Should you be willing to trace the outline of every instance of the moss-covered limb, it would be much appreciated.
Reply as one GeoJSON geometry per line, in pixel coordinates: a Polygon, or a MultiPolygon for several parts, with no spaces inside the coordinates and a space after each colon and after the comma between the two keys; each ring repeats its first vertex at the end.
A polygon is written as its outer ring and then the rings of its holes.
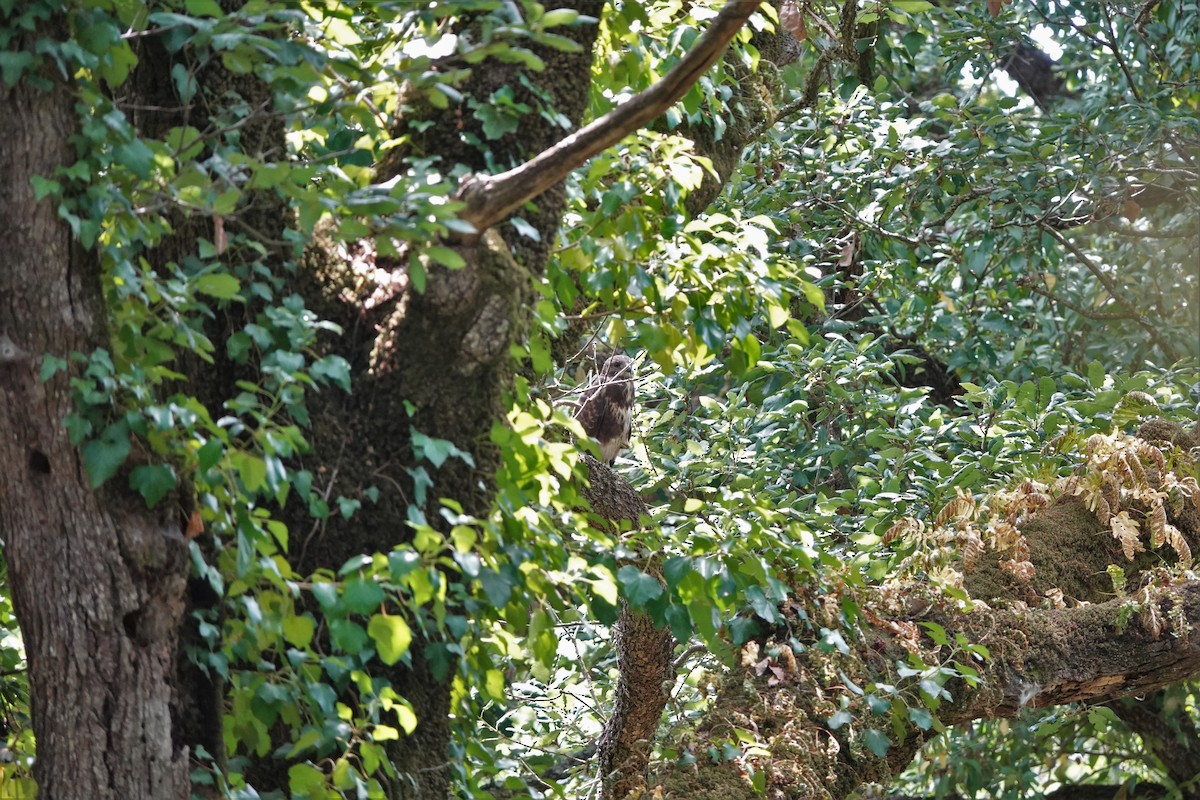
{"type": "Polygon", "coordinates": [[[1115,599],[1106,603],[1072,608],[998,612],[996,621],[1006,633],[996,639],[1009,647],[1020,637],[1025,640],[1011,658],[996,657],[988,668],[989,680],[1003,690],[1002,702],[979,709],[964,707],[970,719],[981,715],[1006,716],[1014,714],[1023,705],[1039,707],[1077,701],[1096,702],[1149,691],[1200,674],[1200,640],[1191,630],[1200,624],[1200,581],[1190,581],[1172,586],[1150,587],[1133,599],[1115,599]]]}
{"type": "Polygon", "coordinates": [[[618,654],[619,675],[614,706],[600,737],[598,753],[606,797],[624,798],[645,785],[645,775],[656,733],[676,674],[672,658],[675,640],[668,630],[657,628],[649,616],[623,608],[614,630],[614,645],[618,654]]]}
{"type": "MultiPolygon", "coordinates": [[[[929,733],[913,722],[923,717],[901,714],[903,741],[889,716],[873,715],[862,695],[875,686],[894,686],[907,708],[923,709],[913,679],[897,667],[918,660],[929,665],[969,662],[980,671],[983,682],[974,688],[958,678],[945,685],[950,695],[936,710],[941,723],[949,725],[987,717],[1012,716],[1025,706],[1039,707],[1069,702],[1100,702],[1153,689],[1200,674],[1200,641],[1188,632],[1200,622],[1200,582],[1195,581],[1152,590],[1141,603],[1118,599],[1101,604],[1056,609],[994,610],[980,606],[969,614],[936,604],[917,616],[878,614],[846,654],[810,647],[798,653],[780,641],[746,647],[742,667],[727,675],[712,708],[696,732],[696,753],[719,751],[724,743],[734,743],[748,755],[738,760],[695,769],[665,765],[654,780],[673,796],[734,798],[753,794],[750,771],[765,771],[767,798],[843,798],[866,782],[887,784],[905,765],[929,733]],[[953,641],[955,634],[987,646],[992,657],[982,664],[933,643],[916,624],[936,621],[953,641]],[[873,728],[892,741],[883,757],[872,750],[868,731],[873,728]],[[849,721],[829,722],[840,711],[849,711],[849,721]],[[1156,631],[1152,620],[1172,621],[1156,631]]],[[[879,607],[889,604],[881,594],[879,607]]]]}

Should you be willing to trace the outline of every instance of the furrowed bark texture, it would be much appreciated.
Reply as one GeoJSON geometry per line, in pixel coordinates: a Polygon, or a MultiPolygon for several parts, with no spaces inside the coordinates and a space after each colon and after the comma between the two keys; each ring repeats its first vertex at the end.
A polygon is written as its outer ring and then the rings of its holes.
{"type": "Polygon", "coordinates": [[[172,736],[174,662],[186,574],[186,549],[176,518],[147,511],[140,497],[121,490],[121,475],[98,493],[90,488],[77,450],[70,442],[62,421],[74,408],[66,374],[42,383],[37,375],[44,356],[89,353],[106,342],[97,260],[74,245],[69,227],[57,217],[54,199],[35,200],[30,178],[54,175],[56,168],[75,161],[68,139],[78,128],[70,94],[60,86],[44,92],[24,84],[0,87],[0,331],[14,342],[0,365],[0,511],[0,526],[30,669],[31,705],[38,752],[35,773],[44,800],[168,800],[189,797],[187,752],[172,736]]]}

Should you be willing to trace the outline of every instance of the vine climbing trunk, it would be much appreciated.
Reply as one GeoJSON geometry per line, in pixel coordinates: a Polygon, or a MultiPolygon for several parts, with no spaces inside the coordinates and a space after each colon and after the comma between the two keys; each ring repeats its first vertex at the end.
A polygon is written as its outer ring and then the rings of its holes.
{"type": "Polygon", "coordinates": [[[21,623],[30,670],[31,705],[37,745],[36,776],[41,800],[169,800],[189,797],[187,753],[172,733],[175,659],[187,561],[186,548],[176,520],[149,513],[139,496],[116,487],[93,491],[62,422],[75,409],[68,375],[61,374],[43,382],[38,374],[45,355],[61,357],[107,347],[98,258],[77,245],[53,198],[36,199],[31,178],[49,176],[75,160],[71,137],[78,130],[72,95],[64,85],[36,89],[26,78],[12,87],[0,82],[0,296],[0,478],[0,525],[15,606],[21,623]]]}

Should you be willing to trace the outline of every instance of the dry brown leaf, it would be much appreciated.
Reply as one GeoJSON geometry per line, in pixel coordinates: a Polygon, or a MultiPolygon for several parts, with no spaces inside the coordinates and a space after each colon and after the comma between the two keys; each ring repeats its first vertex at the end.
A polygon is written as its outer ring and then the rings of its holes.
{"type": "Polygon", "coordinates": [[[805,41],[808,36],[803,14],[795,0],[785,0],[780,10],[780,20],[783,27],[791,33],[799,41],[805,41]]]}
{"type": "Polygon", "coordinates": [[[911,517],[906,517],[901,518],[888,529],[885,533],[882,540],[884,544],[888,544],[893,541],[902,537],[906,537],[914,532],[918,533],[923,530],[924,524],[920,521],[911,517]]]}
{"type": "Polygon", "coordinates": [[[992,545],[995,550],[1002,552],[1007,550],[1015,544],[1021,536],[1019,529],[1011,523],[1003,521],[992,521],[988,527],[988,533],[992,540],[992,545]]]}
{"type": "Polygon", "coordinates": [[[838,266],[843,267],[849,267],[853,265],[855,251],[856,249],[856,236],[852,235],[842,248],[840,254],[838,262],[838,266]]]}
{"type": "Polygon", "coordinates": [[[975,502],[972,496],[965,494],[959,494],[956,498],[943,507],[936,518],[935,525],[940,527],[952,519],[957,520],[963,520],[971,518],[974,514],[975,508],[975,502]]]}
{"type": "Polygon", "coordinates": [[[219,215],[213,215],[214,235],[214,240],[213,242],[217,255],[223,254],[228,247],[227,236],[224,228],[223,217],[219,215]]]}
{"type": "Polygon", "coordinates": [[[978,562],[984,551],[984,545],[983,541],[972,526],[968,526],[966,533],[966,539],[963,545],[962,551],[963,555],[963,565],[964,571],[971,571],[978,562]]]}
{"type": "Polygon", "coordinates": [[[192,511],[189,517],[185,532],[185,538],[190,541],[200,535],[204,530],[204,526],[203,521],[198,511],[192,511]]]}
{"type": "Polygon", "coordinates": [[[1028,561],[1019,561],[1012,559],[1000,561],[1000,567],[1005,571],[1013,575],[1015,578],[1024,583],[1028,583],[1035,575],[1036,571],[1032,564],[1028,561]]]}
{"type": "Polygon", "coordinates": [[[1012,558],[1017,561],[1028,561],[1030,558],[1030,546],[1028,540],[1021,534],[1013,544],[1012,551],[1012,558]]]}
{"type": "Polygon", "coordinates": [[[1174,525],[1166,524],[1164,528],[1164,537],[1166,541],[1176,552],[1181,563],[1188,567],[1191,564],[1192,558],[1190,547],[1182,533],[1174,525]]]}
{"type": "Polygon", "coordinates": [[[1167,518],[1165,508],[1159,500],[1152,509],[1149,515],[1149,524],[1151,536],[1150,543],[1152,548],[1156,548],[1160,546],[1166,537],[1167,518]]]}
{"type": "Polygon", "coordinates": [[[1128,560],[1132,560],[1137,553],[1141,552],[1145,549],[1140,541],[1139,527],[1137,522],[1131,517],[1127,511],[1122,511],[1110,519],[1110,526],[1114,537],[1119,541],[1125,556],[1128,560]]]}

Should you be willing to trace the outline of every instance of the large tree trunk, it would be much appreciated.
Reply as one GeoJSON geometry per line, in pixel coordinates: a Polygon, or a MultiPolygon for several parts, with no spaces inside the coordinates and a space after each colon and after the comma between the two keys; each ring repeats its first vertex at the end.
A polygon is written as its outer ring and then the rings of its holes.
{"type": "Polygon", "coordinates": [[[97,257],[77,246],[52,197],[36,202],[30,180],[75,161],[69,137],[78,129],[71,94],[60,84],[44,91],[23,82],[12,88],[0,84],[0,319],[0,330],[12,343],[0,339],[0,530],[5,545],[15,606],[22,626],[30,671],[31,703],[38,753],[35,771],[42,800],[111,800],[188,798],[189,790],[187,754],[172,731],[173,677],[186,571],[186,548],[176,519],[147,511],[140,497],[121,489],[118,477],[100,491],[91,490],[77,449],[70,442],[62,421],[75,409],[67,375],[40,382],[38,374],[44,355],[63,357],[107,346],[97,257]]]}

